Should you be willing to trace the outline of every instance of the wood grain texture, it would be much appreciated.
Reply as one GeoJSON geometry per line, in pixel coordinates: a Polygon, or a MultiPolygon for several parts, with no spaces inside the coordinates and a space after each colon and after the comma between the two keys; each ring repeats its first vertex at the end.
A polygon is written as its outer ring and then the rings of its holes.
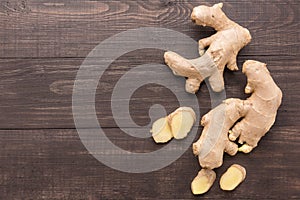
{"type": "MultiPolygon", "coordinates": [[[[234,157],[225,156],[223,166],[217,170],[217,181],[206,195],[199,197],[195,197],[191,194],[189,185],[199,169],[196,158],[192,154],[191,148],[179,159],[167,167],[154,172],[143,174],[129,174],[116,171],[105,166],[92,157],[83,146],[75,130],[54,130],[0,131],[0,143],[1,147],[0,156],[1,169],[0,194],[1,199],[133,199],[253,199],[298,199],[300,184],[298,177],[299,173],[299,140],[298,127],[284,126],[273,129],[264,137],[259,146],[249,155],[240,154],[234,157]],[[239,163],[247,168],[247,179],[233,192],[225,192],[220,190],[218,184],[221,174],[233,163],[239,163]]],[[[136,151],[133,147],[138,148],[142,147],[146,150],[156,150],[157,146],[151,140],[145,141],[128,140],[118,129],[110,128],[104,130],[115,144],[132,151],[136,151]]]]}
{"type": "MultiPolygon", "coordinates": [[[[156,27],[172,29],[185,34],[196,40],[214,34],[213,29],[196,26],[192,23],[189,16],[193,7],[202,4],[211,5],[220,1],[184,0],[156,0],[152,1],[114,0],[64,0],[60,1],[40,0],[0,0],[0,172],[0,199],[69,199],[73,200],[86,199],[264,199],[300,199],[299,146],[300,91],[299,87],[300,63],[300,25],[299,4],[298,0],[289,0],[263,1],[259,0],[247,1],[225,0],[223,10],[231,19],[250,29],[254,40],[239,53],[238,60],[239,67],[246,59],[254,59],[267,63],[272,76],[283,92],[283,101],[275,124],[256,149],[249,155],[240,154],[234,157],[225,155],[223,166],[217,170],[217,180],[212,189],[206,195],[196,197],[190,193],[190,183],[200,168],[190,148],[180,159],[163,169],[145,174],[130,174],[117,171],[105,166],[90,155],[81,142],[75,128],[72,112],[72,90],[77,71],[89,52],[102,41],[116,34],[129,29],[143,27],[156,27]],[[222,173],[233,163],[239,163],[247,168],[247,179],[233,192],[224,192],[219,189],[218,181],[222,173]]],[[[154,63],[163,64],[163,51],[154,49],[143,49],[125,54],[113,62],[99,81],[95,98],[98,121],[111,141],[123,149],[134,152],[149,152],[161,148],[150,139],[143,139],[130,137],[120,130],[112,116],[111,105],[111,94],[118,80],[127,72],[141,64],[154,63]]],[[[173,93],[164,87],[154,84],[148,84],[135,91],[130,100],[130,115],[139,126],[146,126],[150,121],[148,114],[151,105],[162,104],[168,113],[172,111],[179,105],[173,93]]],[[[241,71],[233,72],[225,71],[226,96],[244,98],[248,96],[242,93],[247,80],[241,71]]],[[[197,96],[202,114],[209,112],[211,101],[207,87],[203,84],[197,96]]],[[[125,116],[116,120],[124,120],[130,116],[125,116]]],[[[203,129],[199,127],[198,136],[203,129]]],[[[89,113],[85,118],[90,119],[89,113]]]]}
{"type": "MultiPolygon", "coordinates": [[[[195,6],[202,4],[210,5],[203,1],[171,1],[167,0],[145,1],[89,1],[85,0],[75,1],[67,0],[57,3],[47,0],[25,0],[21,1],[13,0],[2,0],[0,6],[0,58],[65,57],[85,57],[98,43],[115,34],[128,29],[142,27],[162,27],[176,30],[184,33],[195,39],[199,39],[212,33],[212,29],[204,29],[193,24],[190,19],[191,10],[195,6]]],[[[224,9],[228,16],[240,24],[249,28],[253,36],[253,40],[246,50],[241,52],[241,55],[297,55],[300,41],[298,31],[300,27],[299,23],[299,8],[297,0],[284,1],[256,1],[244,1],[240,3],[236,1],[226,1],[224,9]]]]}
{"type": "MultiPolygon", "coordinates": [[[[52,128],[74,128],[74,124],[72,112],[72,94],[73,86],[77,71],[82,61],[81,59],[48,59],[4,60],[0,61],[0,85],[2,88],[0,109],[5,115],[0,115],[0,129],[7,129],[20,128],[29,129],[52,128]]],[[[281,126],[290,125],[294,125],[295,119],[300,117],[300,114],[297,109],[300,95],[299,82],[298,76],[300,72],[298,66],[298,61],[290,57],[286,58],[280,57],[256,57],[256,59],[267,63],[273,77],[284,93],[283,103],[279,111],[278,119],[276,123],[281,126]]],[[[111,110],[111,95],[118,80],[127,72],[135,66],[144,63],[156,62],[163,63],[162,56],[162,52],[155,53],[154,50],[144,51],[145,55],[151,54],[152,56],[139,60],[141,51],[131,53],[121,57],[112,64],[99,81],[98,88],[96,94],[96,109],[101,126],[106,127],[117,127],[114,120],[111,110]]],[[[149,122],[148,112],[151,105],[158,104],[163,105],[169,113],[176,109],[179,105],[176,98],[172,92],[162,86],[153,84],[144,85],[134,93],[131,99],[130,104],[131,116],[139,125],[145,125],[149,122]]],[[[227,97],[231,97],[246,98],[247,96],[243,94],[243,90],[246,84],[246,78],[240,71],[236,72],[225,71],[226,93],[227,97]]],[[[211,106],[211,101],[207,87],[203,84],[200,91],[197,96],[202,114],[206,113],[211,106]]],[[[249,57],[239,57],[239,66],[249,57]]],[[[180,85],[180,89],[184,90],[184,85],[180,85]]],[[[84,117],[93,117],[89,113],[84,117]]],[[[124,114],[124,119],[130,117],[124,114]]],[[[135,79],[130,81],[135,84],[135,79]]],[[[90,101],[85,103],[90,106],[90,101]]],[[[169,76],[173,76],[171,70],[169,76]]],[[[123,120],[121,117],[115,120],[123,120]]],[[[124,104],[121,100],[120,105],[124,104]]]]}

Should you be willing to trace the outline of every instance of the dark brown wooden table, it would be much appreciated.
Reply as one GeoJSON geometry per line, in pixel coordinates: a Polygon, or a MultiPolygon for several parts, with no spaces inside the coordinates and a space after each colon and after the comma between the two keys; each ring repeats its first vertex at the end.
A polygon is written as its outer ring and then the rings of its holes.
{"type": "MultiPolygon", "coordinates": [[[[229,17],[249,29],[253,37],[252,42],[239,53],[238,60],[239,67],[246,59],[254,59],[267,63],[272,76],[284,93],[282,105],[279,110],[276,123],[251,154],[239,154],[233,158],[225,154],[223,166],[216,170],[218,175],[216,182],[207,194],[195,197],[191,194],[190,183],[200,168],[190,148],[179,159],[163,169],[153,172],[137,174],[124,173],[107,167],[93,157],[86,149],[80,140],[74,125],[72,110],[72,89],[77,71],[85,58],[94,47],[104,40],[125,30],[142,27],[157,27],[171,29],[185,34],[196,40],[214,34],[213,29],[196,26],[189,18],[193,7],[201,4],[210,5],[218,1],[205,2],[200,0],[186,1],[161,0],[149,1],[109,1],[67,0],[61,1],[39,0],[0,0],[0,7],[0,179],[0,200],[19,199],[201,199],[300,199],[299,129],[300,107],[300,56],[299,52],[300,38],[299,0],[265,1],[238,1],[232,0],[224,1],[223,9],[229,17]],[[221,174],[233,163],[239,163],[247,168],[247,179],[234,192],[224,192],[219,189],[218,182],[221,174]]],[[[146,152],[155,150],[158,146],[150,139],[138,139],[128,136],[121,131],[114,121],[110,107],[111,94],[115,84],[122,75],[137,65],[149,63],[163,63],[163,51],[154,49],[143,49],[125,54],[112,63],[101,79],[96,94],[96,106],[98,119],[105,132],[116,145],[133,152],[146,152]]],[[[130,106],[131,116],[138,125],[145,125],[149,122],[148,113],[149,107],[154,104],[162,104],[169,113],[179,106],[172,92],[161,86],[149,84],[137,90],[132,97],[130,106]]],[[[231,97],[247,98],[242,92],[247,81],[241,71],[235,72],[225,70],[226,96],[231,97]]],[[[210,110],[210,99],[207,87],[203,84],[197,96],[200,104],[202,115],[210,110]]],[[[200,127],[197,134],[202,133],[200,127]]]]}

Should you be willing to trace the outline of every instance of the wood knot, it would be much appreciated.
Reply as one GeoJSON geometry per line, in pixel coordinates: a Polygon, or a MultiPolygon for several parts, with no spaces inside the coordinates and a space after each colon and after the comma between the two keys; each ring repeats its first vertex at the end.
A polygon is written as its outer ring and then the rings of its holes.
{"type": "Polygon", "coordinates": [[[164,5],[170,7],[176,4],[174,3],[176,2],[171,1],[165,1],[164,5]]]}
{"type": "Polygon", "coordinates": [[[28,13],[30,10],[28,5],[27,0],[18,1],[14,0],[9,0],[11,1],[6,1],[6,2],[2,4],[2,6],[4,9],[6,14],[8,14],[8,15],[12,13],[28,13]]]}

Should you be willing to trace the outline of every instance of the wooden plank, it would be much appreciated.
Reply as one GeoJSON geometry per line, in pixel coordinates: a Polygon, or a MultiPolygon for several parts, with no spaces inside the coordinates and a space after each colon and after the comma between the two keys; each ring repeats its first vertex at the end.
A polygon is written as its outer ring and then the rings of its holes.
{"type": "MultiPolygon", "coordinates": [[[[24,129],[57,128],[74,128],[72,109],[72,90],[77,71],[83,59],[26,59],[12,60],[8,59],[6,60],[0,60],[0,86],[1,90],[0,99],[0,112],[3,113],[0,117],[0,129],[7,129],[20,128],[24,129]]],[[[112,116],[111,107],[111,95],[117,81],[127,72],[140,64],[153,62],[157,62],[163,64],[162,53],[154,50],[146,50],[144,51],[136,51],[121,57],[112,64],[101,79],[96,94],[96,110],[101,126],[106,127],[117,127],[112,116]],[[142,60],[140,59],[143,52],[151,55],[142,60]]],[[[267,63],[272,74],[275,80],[283,91],[284,96],[282,105],[279,110],[276,125],[282,126],[295,124],[300,115],[298,105],[300,94],[298,73],[299,75],[299,59],[291,57],[257,57],[257,59],[267,63]]],[[[168,112],[175,110],[179,105],[177,100],[172,92],[158,85],[152,84],[148,84],[137,90],[131,98],[130,105],[131,117],[140,125],[145,125],[149,123],[148,110],[154,104],[162,104],[168,112]]],[[[225,70],[226,94],[228,98],[233,97],[244,98],[248,97],[243,93],[246,82],[246,78],[240,71],[232,72],[225,70]]],[[[197,95],[199,102],[201,115],[205,113],[210,109],[211,101],[207,87],[203,84],[200,91],[197,95]]],[[[250,57],[239,57],[239,66],[242,66],[242,62],[250,57]]],[[[184,90],[184,83],[177,85],[177,90],[184,90]]],[[[125,115],[120,118],[116,118],[116,120],[124,120],[130,116],[125,115]]],[[[88,118],[92,116],[88,113],[83,117],[88,118]]],[[[123,105],[124,101],[120,101],[118,105],[123,105]]],[[[177,80],[182,81],[185,79],[179,77],[177,80]]],[[[129,84],[135,83],[134,78],[129,84]]],[[[173,77],[171,71],[168,76],[173,77]]],[[[90,106],[90,101],[85,103],[90,106]]],[[[139,78],[140,74],[134,75],[139,78]]]]}
{"type": "MultiPolygon", "coordinates": [[[[199,169],[198,161],[192,154],[191,148],[179,159],[167,167],[157,171],[143,174],[130,174],[117,171],[105,166],[90,155],[82,144],[75,130],[62,130],[4,130],[0,131],[0,144],[1,148],[0,155],[0,199],[7,199],[128,199],[190,199],[199,198],[192,195],[190,191],[190,183],[199,169]]],[[[299,126],[280,126],[275,128],[263,138],[259,145],[252,153],[247,155],[241,154],[234,157],[225,156],[223,166],[217,170],[217,179],[211,190],[200,198],[209,199],[299,199],[300,183],[298,179],[299,175],[299,126]],[[233,163],[239,163],[247,168],[247,179],[233,192],[224,192],[219,189],[218,182],[222,173],[233,163]]],[[[119,129],[110,128],[104,130],[115,144],[129,151],[141,152],[157,150],[157,145],[150,139],[142,140],[128,139],[119,129]]]]}
{"type": "MultiPolygon", "coordinates": [[[[193,24],[190,19],[191,10],[195,6],[202,4],[211,5],[213,2],[208,3],[204,1],[123,1],[94,1],[80,0],[76,1],[68,0],[60,1],[55,3],[49,0],[26,0],[22,1],[12,0],[0,1],[0,58],[18,58],[79,57],[83,58],[97,45],[102,41],[117,33],[133,28],[144,27],[160,27],[172,29],[186,34],[195,39],[199,39],[207,36],[213,33],[212,29],[199,27],[193,24]]],[[[241,55],[293,55],[295,56],[299,54],[299,44],[300,18],[297,0],[279,1],[242,1],[230,0],[225,2],[224,6],[224,10],[228,16],[244,26],[249,28],[253,37],[253,41],[248,47],[241,51],[241,55]]]]}
{"type": "MultiPolygon", "coordinates": [[[[223,166],[217,170],[217,179],[212,189],[205,195],[198,197],[193,196],[190,191],[190,183],[199,170],[199,166],[190,148],[176,161],[169,166],[155,172],[139,174],[130,174],[113,170],[95,159],[83,146],[75,129],[72,112],[72,90],[77,71],[86,56],[96,45],[115,34],[132,28],[147,27],[169,28],[183,33],[196,40],[214,34],[213,29],[196,26],[189,19],[193,7],[202,4],[211,5],[220,1],[193,1],[162,0],[158,1],[104,0],[99,1],[77,0],[52,1],[48,0],[0,0],[0,147],[0,199],[200,199],[300,199],[299,162],[299,102],[300,94],[299,85],[300,61],[299,57],[300,29],[299,2],[295,0],[277,1],[243,1],[229,0],[225,2],[223,9],[230,18],[250,29],[253,37],[252,43],[242,50],[238,59],[239,66],[247,59],[256,59],[267,63],[273,77],[283,91],[283,102],[279,110],[276,123],[251,154],[247,155],[242,154],[232,157],[225,155],[223,166]],[[224,192],[219,189],[218,182],[222,173],[233,163],[240,163],[247,168],[247,179],[233,192],[224,192]]],[[[96,94],[96,105],[97,117],[106,134],[113,143],[128,151],[143,153],[157,150],[162,145],[156,145],[151,138],[144,139],[130,137],[119,129],[114,120],[125,121],[129,116],[124,115],[120,118],[113,118],[111,110],[111,94],[116,83],[124,74],[138,65],[149,63],[163,63],[163,52],[159,50],[145,49],[124,54],[111,65],[99,83],[96,94]]],[[[169,113],[180,105],[172,92],[160,86],[153,84],[142,87],[135,92],[130,100],[130,115],[139,126],[149,124],[148,110],[152,104],[162,104],[169,113]]],[[[234,73],[225,70],[226,97],[247,98],[243,93],[246,77],[239,71],[234,73]]],[[[211,101],[207,87],[203,84],[200,91],[197,95],[202,115],[209,110],[211,101]]],[[[175,89],[184,90],[183,84],[175,89]]],[[[141,74],[135,74],[138,80],[141,74]]],[[[90,113],[85,118],[92,118],[90,113]]],[[[150,131],[146,128],[138,130],[150,131]]],[[[203,129],[199,127],[198,134],[203,129]]]]}

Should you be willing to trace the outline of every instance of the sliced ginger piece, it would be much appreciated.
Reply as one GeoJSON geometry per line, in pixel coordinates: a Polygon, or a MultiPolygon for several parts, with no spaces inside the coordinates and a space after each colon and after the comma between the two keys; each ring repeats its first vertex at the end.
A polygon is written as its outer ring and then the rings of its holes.
{"type": "Polygon", "coordinates": [[[172,139],[173,137],[170,126],[169,125],[167,117],[166,117],[158,119],[154,122],[151,130],[152,136],[155,142],[158,143],[165,143],[172,139]]]}
{"type": "Polygon", "coordinates": [[[227,171],[223,174],[220,180],[220,186],[222,190],[230,191],[235,189],[241,182],[243,182],[246,177],[246,169],[240,165],[236,164],[233,164],[233,165],[229,167],[227,171]]]}
{"type": "Polygon", "coordinates": [[[190,131],[196,119],[196,115],[192,108],[188,107],[181,107],[177,109],[174,112],[169,115],[169,120],[172,132],[173,135],[175,139],[181,139],[185,138],[190,131]]]}
{"type": "Polygon", "coordinates": [[[192,127],[196,120],[196,115],[192,108],[188,107],[180,107],[166,117],[158,119],[153,123],[151,131],[152,135],[153,138],[156,143],[165,143],[172,139],[173,137],[176,139],[181,139],[185,138],[190,131],[192,127]]]}
{"type": "Polygon", "coordinates": [[[191,189],[193,194],[196,195],[203,194],[205,193],[210,189],[214,182],[216,178],[216,174],[213,170],[209,169],[201,169],[198,174],[194,179],[191,184],[191,189]]]}

